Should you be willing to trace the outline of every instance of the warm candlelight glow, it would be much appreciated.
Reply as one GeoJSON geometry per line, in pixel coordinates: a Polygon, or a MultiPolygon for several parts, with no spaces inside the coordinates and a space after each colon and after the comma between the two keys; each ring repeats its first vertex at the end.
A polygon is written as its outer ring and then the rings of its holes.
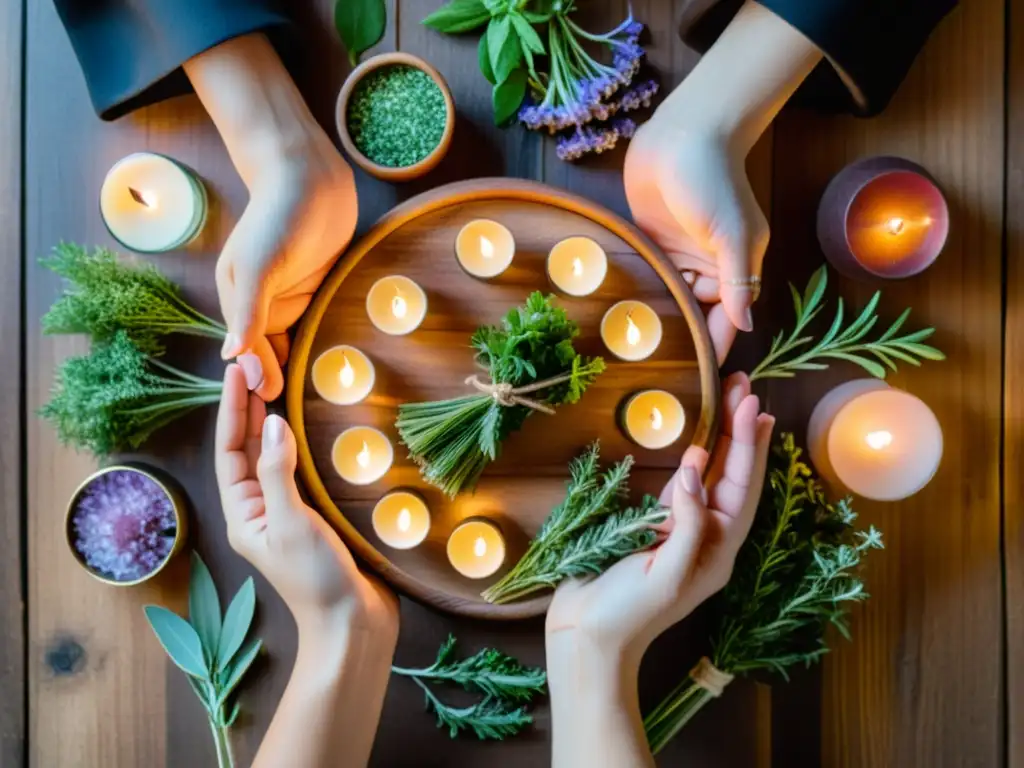
{"type": "Polygon", "coordinates": [[[475,219],[465,224],[459,231],[455,239],[455,256],[460,266],[472,276],[483,279],[491,279],[503,273],[510,265],[515,255],[515,240],[508,228],[498,222],[487,219],[475,219]]]}
{"type": "Polygon", "coordinates": [[[905,221],[902,217],[894,216],[887,221],[885,226],[890,234],[894,235],[898,235],[902,233],[905,227],[905,221]]]}
{"type": "Polygon", "coordinates": [[[661,411],[657,407],[653,407],[650,416],[651,426],[654,431],[661,431],[663,424],[663,417],[661,411]]]}
{"type": "Polygon", "coordinates": [[[487,550],[487,545],[485,539],[482,537],[478,537],[474,543],[474,547],[473,549],[475,557],[482,557],[486,554],[487,550]]]}
{"type": "Polygon", "coordinates": [[[449,537],[446,547],[448,558],[454,569],[467,578],[476,579],[485,578],[496,572],[504,562],[506,551],[504,539],[498,527],[491,521],[481,518],[471,518],[458,525],[449,537]]]}
{"type": "Polygon", "coordinates": [[[362,448],[356,456],[356,461],[359,466],[364,469],[369,467],[371,456],[368,444],[364,439],[362,446],[362,448]]]}
{"type": "Polygon", "coordinates": [[[412,523],[412,515],[408,508],[403,507],[399,513],[396,523],[398,529],[403,532],[408,532],[412,523]]]}
{"type": "Polygon", "coordinates": [[[396,293],[392,300],[391,305],[392,314],[399,319],[405,318],[408,312],[408,305],[400,290],[396,287],[396,293]]]}
{"type": "Polygon", "coordinates": [[[158,200],[156,193],[149,190],[138,190],[133,187],[129,187],[129,192],[132,198],[139,204],[148,209],[156,209],[158,200]]]}
{"type": "Polygon", "coordinates": [[[626,315],[627,328],[626,333],[627,343],[631,346],[637,346],[641,340],[641,331],[632,318],[632,311],[626,315]]]}
{"type": "Polygon", "coordinates": [[[583,275],[583,263],[581,259],[577,255],[574,259],[572,263],[572,272],[575,277],[579,277],[583,275]]]}
{"type": "Polygon", "coordinates": [[[891,445],[893,441],[893,437],[892,433],[886,430],[879,430],[868,433],[864,438],[867,445],[871,448],[877,451],[881,450],[891,445]]]}
{"type": "Polygon", "coordinates": [[[401,336],[412,332],[420,326],[427,314],[427,296],[418,284],[404,275],[388,275],[374,282],[366,296],[366,310],[368,318],[376,329],[393,336],[401,336]]]}
{"type": "Polygon", "coordinates": [[[430,513],[424,500],[416,493],[406,490],[397,490],[389,493],[380,499],[374,507],[371,517],[372,527],[378,538],[386,545],[394,549],[405,550],[414,548],[425,540],[431,525],[430,513]]]}
{"type": "Polygon", "coordinates": [[[686,415],[681,403],[675,395],[663,390],[644,390],[629,397],[620,407],[618,415],[619,426],[629,439],[644,448],[651,450],[658,450],[668,447],[682,436],[686,422],[686,415]]]}
{"type": "Polygon", "coordinates": [[[351,364],[347,355],[343,353],[343,366],[339,374],[340,381],[343,388],[348,389],[353,386],[355,378],[355,371],[351,364]]]}
{"type": "Polygon", "coordinates": [[[480,237],[480,252],[483,258],[489,259],[493,258],[495,251],[494,246],[490,239],[482,235],[480,237]]]}

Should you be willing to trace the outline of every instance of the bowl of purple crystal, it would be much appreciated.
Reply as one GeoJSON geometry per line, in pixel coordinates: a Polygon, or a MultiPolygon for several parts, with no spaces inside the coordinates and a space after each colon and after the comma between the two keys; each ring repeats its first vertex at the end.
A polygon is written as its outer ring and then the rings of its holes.
{"type": "Polygon", "coordinates": [[[155,576],[182,546],[185,538],[186,519],[181,495],[151,471],[137,466],[118,465],[101,469],[83,482],[72,496],[66,516],[66,535],[72,554],[91,575],[105,583],[118,586],[136,585],[155,576]]]}

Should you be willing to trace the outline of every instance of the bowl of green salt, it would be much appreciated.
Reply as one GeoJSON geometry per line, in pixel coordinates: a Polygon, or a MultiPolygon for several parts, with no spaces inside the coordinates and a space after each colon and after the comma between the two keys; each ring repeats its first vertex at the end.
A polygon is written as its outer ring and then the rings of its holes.
{"type": "Polygon", "coordinates": [[[425,61],[409,53],[394,52],[379,55],[366,60],[352,71],[340,91],[336,111],[337,128],[343,148],[356,164],[375,177],[391,181],[405,181],[419,177],[433,169],[445,155],[450,144],[455,120],[454,104],[447,84],[438,71],[425,61]]]}

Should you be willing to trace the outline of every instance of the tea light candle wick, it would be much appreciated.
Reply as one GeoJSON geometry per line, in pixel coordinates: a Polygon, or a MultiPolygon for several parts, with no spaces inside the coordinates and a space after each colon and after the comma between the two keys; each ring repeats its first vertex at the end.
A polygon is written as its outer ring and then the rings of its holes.
{"type": "Polygon", "coordinates": [[[495,250],[493,244],[490,239],[483,235],[480,235],[480,252],[483,258],[489,259],[493,258],[495,250]]]}
{"type": "Polygon", "coordinates": [[[343,365],[339,373],[340,382],[343,388],[348,389],[352,387],[354,383],[355,375],[354,369],[352,366],[346,353],[342,353],[343,361],[343,365]]]}
{"type": "Polygon", "coordinates": [[[364,439],[361,450],[356,454],[356,461],[359,466],[365,469],[369,466],[371,458],[368,444],[364,439]]]}
{"type": "Polygon", "coordinates": [[[395,295],[392,301],[391,307],[393,315],[399,319],[405,318],[408,311],[408,306],[407,302],[402,294],[400,289],[396,286],[395,291],[395,295]]]}
{"type": "Polygon", "coordinates": [[[872,449],[876,451],[880,451],[890,446],[893,441],[893,434],[887,430],[879,430],[867,433],[865,436],[865,443],[872,449]]]}
{"type": "Polygon", "coordinates": [[[661,431],[663,424],[663,417],[659,408],[653,406],[650,417],[652,430],[661,431]]]}
{"type": "Polygon", "coordinates": [[[627,313],[626,318],[627,325],[626,336],[627,343],[631,346],[637,346],[641,340],[641,332],[639,328],[633,320],[632,315],[632,311],[627,313]]]}
{"type": "Polygon", "coordinates": [[[407,507],[403,507],[399,513],[396,523],[398,529],[403,532],[408,532],[411,526],[412,521],[412,517],[411,513],[407,507]]]}
{"type": "Polygon", "coordinates": [[[484,538],[481,536],[476,539],[474,543],[474,555],[479,558],[481,558],[485,556],[487,552],[487,544],[484,538]]]}
{"type": "Polygon", "coordinates": [[[583,262],[578,256],[573,259],[572,266],[572,272],[575,277],[579,277],[583,275],[583,262]]]}
{"type": "Polygon", "coordinates": [[[895,236],[900,234],[904,231],[906,222],[904,218],[897,216],[892,216],[886,223],[886,227],[890,234],[895,236]]]}
{"type": "Polygon", "coordinates": [[[137,190],[135,187],[128,186],[129,193],[134,200],[146,209],[156,209],[158,200],[156,194],[148,190],[137,190]]]}

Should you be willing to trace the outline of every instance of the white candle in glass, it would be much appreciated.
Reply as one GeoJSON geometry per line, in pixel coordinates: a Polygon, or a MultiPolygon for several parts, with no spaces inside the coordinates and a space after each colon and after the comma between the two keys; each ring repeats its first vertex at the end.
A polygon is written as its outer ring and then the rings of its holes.
{"type": "Polygon", "coordinates": [[[477,219],[467,223],[458,233],[455,243],[456,258],[464,270],[472,276],[485,279],[494,277],[505,271],[512,262],[515,252],[515,241],[510,231],[500,223],[485,219],[477,219]]]}
{"type": "Polygon", "coordinates": [[[633,362],[646,359],[655,351],[661,342],[663,330],[660,319],[651,307],[641,301],[626,300],[617,303],[606,312],[601,322],[600,333],[605,345],[611,353],[622,360],[633,362]]]}
{"type": "Polygon", "coordinates": [[[189,169],[168,157],[140,151],[118,161],[107,173],[100,191],[100,210],[103,221],[112,236],[127,248],[144,253],[164,252],[185,246],[199,234],[206,220],[208,204],[205,186],[189,169]]]}
{"type": "Polygon", "coordinates": [[[427,311],[427,297],[422,288],[410,278],[398,274],[381,278],[374,283],[367,294],[366,307],[369,319],[376,328],[390,335],[404,335],[412,332],[422,323],[427,311]]]}
{"type": "Polygon", "coordinates": [[[549,278],[556,288],[569,295],[579,297],[589,295],[599,288],[607,275],[608,265],[607,255],[600,245],[588,237],[574,236],[563,240],[556,244],[549,253],[547,261],[547,270],[549,278]]]}
{"type": "Polygon", "coordinates": [[[364,426],[357,426],[346,430],[335,440],[332,450],[332,462],[335,469],[344,481],[354,485],[366,485],[377,481],[388,472],[393,462],[394,452],[392,444],[384,434],[375,428],[364,426]]]}
{"type": "Polygon", "coordinates": [[[629,438],[642,447],[654,450],[665,448],[679,439],[685,426],[685,412],[681,403],[674,395],[662,390],[647,390],[635,394],[627,400],[621,414],[621,425],[624,432],[629,438]]]}
{"type": "Polygon", "coordinates": [[[470,518],[459,525],[450,536],[447,545],[447,555],[453,567],[463,576],[473,579],[482,579],[494,574],[501,566],[504,561],[506,548],[504,539],[497,525],[490,521],[482,518],[470,518]]]}
{"type": "Polygon", "coordinates": [[[311,378],[314,389],[322,399],[337,405],[352,405],[365,399],[373,388],[375,381],[375,370],[373,364],[366,355],[354,347],[346,345],[338,345],[325,351],[314,361],[311,372],[311,378]]]}
{"type": "Polygon", "coordinates": [[[374,508],[371,521],[375,532],[382,542],[395,549],[411,549],[422,543],[428,534],[431,522],[429,510],[423,498],[418,494],[408,491],[393,491],[379,500],[374,508]]]}

